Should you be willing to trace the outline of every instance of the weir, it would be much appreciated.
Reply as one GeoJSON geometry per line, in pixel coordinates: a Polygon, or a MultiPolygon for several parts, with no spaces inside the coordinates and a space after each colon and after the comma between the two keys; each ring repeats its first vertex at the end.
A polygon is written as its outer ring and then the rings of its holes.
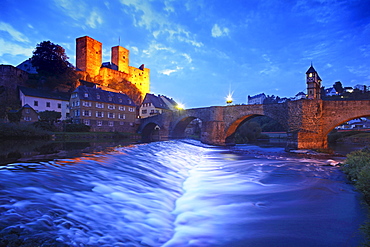
{"type": "Polygon", "coordinates": [[[201,140],[204,143],[214,145],[234,145],[234,133],[242,123],[255,116],[267,116],[275,120],[284,127],[288,135],[288,149],[328,149],[327,134],[337,126],[352,119],[370,115],[370,100],[332,100],[334,101],[314,99],[310,100],[306,99],[301,100],[289,101],[284,103],[251,105],[214,106],[203,108],[198,108],[168,112],[148,118],[141,119],[141,124],[138,131],[143,134],[143,138],[150,139],[155,130],[157,136],[155,140],[164,140],[181,138],[185,137],[185,128],[192,120],[198,118],[202,121],[201,140]]]}

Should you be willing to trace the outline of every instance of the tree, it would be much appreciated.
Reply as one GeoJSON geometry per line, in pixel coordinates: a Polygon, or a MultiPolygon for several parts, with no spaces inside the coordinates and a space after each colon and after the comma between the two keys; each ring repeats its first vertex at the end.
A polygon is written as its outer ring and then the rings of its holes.
{"type": "Polygon", "coordinates": [[[32,65],[35,67],[40,77],[39,78],[44,80],[45,84],[48,88],[53,89],[57,88],[60,86],[66,86],[73,87],[76,82],[78,77],[74,69],[73,65],[68,62],[68,57],[65,52],[64,48],[60,46],[49,41],[44,41],[37,45],[37,46],[33,53],[31,60],[32,65]]]}
{"type": "Polygon", "coordinates": [[[61,118],[61,114],[60,112],[52,111],[42,111],[44,112],[39,112],[39,116],[41,121],[43,121],[47,122],[51,124],[55,123],[57,120],[57,119],[61,118]]]}
{"type": "Polygon", "coordinates": [[[110,80],[108,86],[113,89],[120,91],[121,91],[126,94],[129,98],[131,98],[136,105],[140,105],[142,101],[142,98],[140,90],[133,84],[129,81],[127,80],[123,80],[119,82],[113,79],[114,80],[110,80]]]}
{"type": "Polygon", "coordinates": [[[341,82],[339,81],[338,81],[334,83],[333,86],[336,91],[341,94],[343,91],[343,87],[341,82]]]}

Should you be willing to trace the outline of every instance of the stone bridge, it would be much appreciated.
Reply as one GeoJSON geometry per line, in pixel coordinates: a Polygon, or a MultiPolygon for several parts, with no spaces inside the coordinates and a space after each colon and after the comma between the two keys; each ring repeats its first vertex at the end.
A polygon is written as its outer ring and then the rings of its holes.
{"type": "Polygon", "coordinates": [[[198,118],[202,121],[201,136],[201,142],[214,145],[234,145],[234,133],[242,123],[256,116],[267,116],[277,121],[285,128],[288,135],[288,148],[297,149],[328,149],[327,136],[329,132],[339,125],[345,122],[358,117],[370,116],[370,100],[327,101],[319,100],[304,100],[293,101],[277,104],[216,106],[175,111],[143,119],[141,119],[141,124],[138,131],[142,134],[144,140],[165,140],[179,138],[183,138],[185,129],[192,120],[198,118]]]}

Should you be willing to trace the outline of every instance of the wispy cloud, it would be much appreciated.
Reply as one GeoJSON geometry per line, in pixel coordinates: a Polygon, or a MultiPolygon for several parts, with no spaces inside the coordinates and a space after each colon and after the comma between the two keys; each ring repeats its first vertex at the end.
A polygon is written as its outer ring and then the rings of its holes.
{"type": "Polygon", "coordinates": [[[226,36],[228,35],[230,30],[229,29],[225,27],[221,27],[217,24],[213,24],[215,25],[213,26],[211,31],[212,37],[217,37],[226,36]]]}
{"type": "MultiPolygon", "coordinates": [[[[91,28],[96,28],[103,23],[103,19],[101,14],[96,7],[92,8],[87,4],[86,3],[81,1],[77,2],[72,0],[54,0],[55,5],[60,9],[68,16],[74,20],[84,23],[86,25],[91,28]]],[[[86,26],[82,25],[80,26],[83,28],[86,26]]]]}
{"type": "Polygon", "coordinates": [[[183,42],[189,44],[193,46],[200,47],[204,45],[195,39],[195,35],[191,34],[191,32],[187,30],[182,26],[178,24],[173,22],[170,18],[170,14],[174,12],[174,8],[170,5],[168,1],[164,3],[166,4],[164,9],[169,15],[164,15],[163,12],[156,10],[151,2],[147,0],[143,0],[139,2],[135,0],[121,0],[121,4],[128,7],[133,9],[126,9],[124,13],[132,15],[134,22],[135,26],[144,28],[151,32],[153,36],[157,39],[161,36],[163,36],[169,41],[178,41],[183,42]]]}
{"type": "Polygon", "coordinates": [[[182,67],[176,66],[176,69],[165,69],[158,72],[161,74],[163,74],[169,76],[171,74],[183,69],[182,67]]]}
{"type": "Polygon", "coordinates": [[[3,31],[8,33],[15,41],[24,42],[29,42],[29,39],[24,35],[20,32],[16,30],[9,24],[4,22],[0,22],[0,31],[3,31]]]}
{"type": "Polygon", "coordinates": [[[35,48],[31,46],[25,47],[5,40],[1,38],[0,39],[0,48],[1,46],[0,53],[0,57],[6,54],[9,54],[14,56],[21,55],[28,57],[32,56],[32,53],[34,49],[35,48]]]}

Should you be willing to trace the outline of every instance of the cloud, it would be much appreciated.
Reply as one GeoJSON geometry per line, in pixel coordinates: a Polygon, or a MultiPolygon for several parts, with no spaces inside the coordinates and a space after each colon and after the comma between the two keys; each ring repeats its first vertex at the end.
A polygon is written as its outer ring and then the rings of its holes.
{"type": "Polygon", "coordinates": [[[22,55],[28,57],[32,56],[32,53],[34,49],[34,47],[24,47],[20,45],[12,43],[1,38],[0,39],[0,48],[1,46],[0,52],[0,56],[2,56],[5,54],[9,54],[14,56],[18,55],[22,55]]]}
{"type": "MultiPolygon", "coordinates": [[[[83,2],[78,2],[71,0],[54,0],[55,5],[62,10],[65,14],[71,18],[76,21],[83,22],[89,27],[94,29],[98,27],[99,25],[103,23],[103,19],[97,8],[91,8],[90,6],[83,2]]],[[[79,25],[83,28],[85,28],[85,26],[83,25],[79,25]]]]}
{"type": "Polygon", "coordinates": [[[225,27],[222,28],[217,25],[219,24],[214,24],[214,26],[213,26],[211,31],[212,35],[212,37],[215,37],[228,36],[229,32],[229,29],[225,27]]]}
{"type": "Polygon", "coordinates": [[[125,13],[131,15],[134,21],[134,25],[137,27],[142,27],[151,32],[153,36],[157,39],[161,36],[164,36],[167,40],[172,41],[178,41],[183,42],[189,44],[193,46],[200,47],[204,45],[202,43],[197,41],[194,34],[193,35],[183,27],[181,25],[174,23],[171,19],[170,14],[174,12],[174,8],[170,6],[168,0],[165,4],[164,10],[169,14],[165,16],[162,11],[157,11],[154,5],[156,3],[151,3],[151,1],[143,0],[139,2],[135,0],[120,0],[121,4],[132,9],[124,9],[125,13]]]}
{"type": "Polygon", "coordinates": [[[24,35],[20,32],[16,30],[9,24],[4,22],[0,22],[0,31],[4,31],[11,35],[12,38],[17,41],[22,42],[29,42],[29,39],[24,35]]]}
{"type": "Polygon", "coordinates": [[[96,28],[97,26],[97,24],[102,24],[103,22],[102,18],[101,17],[96,11],[92,11],[92,12],[86,21],[86,24],[92,28],[96,28]]]}
{"type": "Polygon", "coordinates": [[[165,69],[161,71],[158,72],[160,73],[168,76],[173,73],[183,69],[182,67],[176,66],[176,69],[165,69]]]}

